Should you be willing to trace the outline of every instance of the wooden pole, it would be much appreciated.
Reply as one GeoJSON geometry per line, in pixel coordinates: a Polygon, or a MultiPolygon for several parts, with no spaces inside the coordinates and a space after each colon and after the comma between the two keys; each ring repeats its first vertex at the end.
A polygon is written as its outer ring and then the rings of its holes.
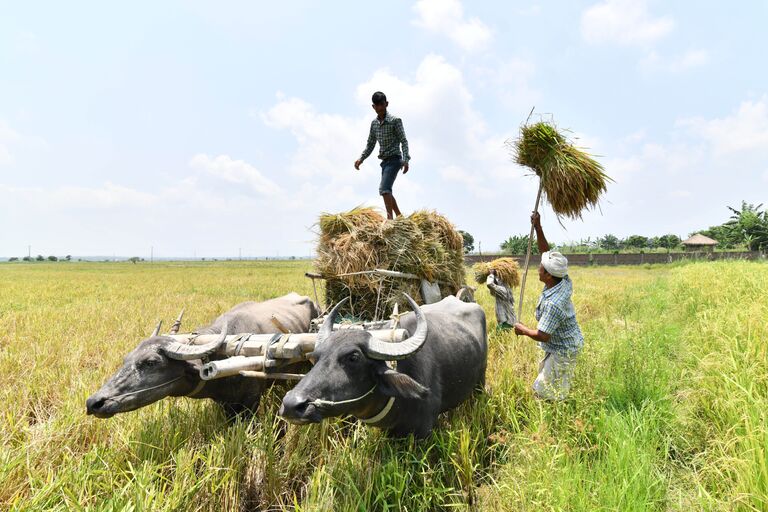
{"type": "MultiPolygon", "coordinates": [[[[534,233],[534,227],[532,223],[530,232],[527,250],[524,266],[524,271],[522,277],[518,307],[517,321],[521,322],[523,304],[524,294],[532,247],[532,241],[534,233]]],[[[533,212],[538,212],[538,208],[542,192],[542,184],[540,179],[540,183],[533,212]]]]}

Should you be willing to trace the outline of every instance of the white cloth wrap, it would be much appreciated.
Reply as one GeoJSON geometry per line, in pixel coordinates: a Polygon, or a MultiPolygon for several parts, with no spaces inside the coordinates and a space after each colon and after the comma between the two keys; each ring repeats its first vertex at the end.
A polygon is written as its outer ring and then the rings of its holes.
{"type": "Polygon", "coordinates": [[[566,257],[558,251],[548,251],[541,254],[541,263],[547,272],[554,277],[561,278],[568,274],[568,262],[566,257]]]}

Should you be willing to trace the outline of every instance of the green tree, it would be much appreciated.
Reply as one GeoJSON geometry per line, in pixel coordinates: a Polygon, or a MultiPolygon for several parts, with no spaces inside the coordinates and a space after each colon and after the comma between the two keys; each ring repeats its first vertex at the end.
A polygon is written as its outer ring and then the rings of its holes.
{"type": "Polygon", "coordinates": [[[140,258],[135,256],[128,259],[128,261],[132,262],[134,264],[135,264],[140,261],[140,258]]]}
{"type": "Polygon", "coordinates": [[[46,259],[41,255],[40,254],[36,256],[35,260],[38,261],[43,261],[46,259]]]}
{"type": "Polygon", "coordinates": [[[10,262],[17,261],[18,261],[18,257],[10,257],[8,261],[10,262]]]}
{"type": "Polygon", "coordinates": [[[462,230],[458,230],[463,239],[463,246],[465,254],[472,252],[474,249],[474,237],[469,233],[462,230]]]}
{"type": "Polygon", "coordinates": [[[599,248],[606,250],[619,250],[621,247],[621,242],[619,238],[611,234],[607,234],[600,239],[599,244],[599,248]]]}
{"type": "Polygon", "coordinates": [[[50,261],[54,261],[52,262],[58,261],[58,258],[55,256],[53,255],[49,255],[47,259],[50,261]]]}
{"type": "Polygon", "coordinates": [[[66,255],[64,259],[67,261],[71,261],[72,257],[71,255],[66,255]]]}
{"type": "Polygon", "coordinates": [[[29,256],[24,256],[22,259],[22,261],[24,261],[29,262],[34,260],[29,256]]]}
{"type": "Polygon", "coordinates": [[[649,238],[641,235],[631,235],[624,240],[624,246],[635,249],[641,249],[645,248],[649,246],[649,238]]]}
{"type": "Polygon", "coordinates": [[[672,234],[668,234],[658,237],[658,246],[669,250],[674,249],[679,247],[681,243],[681,240],[679,236],[672,234]]]}
{"type": "MultiPolygon", "coordinates": [[[[525,254],[527,250],[529,237],[528,235],[512,235],[499,246],[505,252],[511,254],[525,254]]],[[[536,244],[532,244],[532,253],[536,254],[538,251],[536,244]]]]}

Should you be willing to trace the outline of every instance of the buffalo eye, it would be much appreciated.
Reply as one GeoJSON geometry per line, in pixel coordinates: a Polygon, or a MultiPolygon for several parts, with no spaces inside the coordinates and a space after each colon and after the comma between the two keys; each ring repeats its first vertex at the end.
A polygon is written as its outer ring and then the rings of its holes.
{"type": "Polygon", "coordinates": [[[162,363],[162,359],[159,357],[149,357],[138,361],[137,366],[142,369],[156,367],[162,363]]]}
{"type": "Polygon", "coordinates": [[[351,363],[357,363],[362,360],[362,356],[359,352],[355,351],[348,354],[344,358],[346,362],[351,363]]]}

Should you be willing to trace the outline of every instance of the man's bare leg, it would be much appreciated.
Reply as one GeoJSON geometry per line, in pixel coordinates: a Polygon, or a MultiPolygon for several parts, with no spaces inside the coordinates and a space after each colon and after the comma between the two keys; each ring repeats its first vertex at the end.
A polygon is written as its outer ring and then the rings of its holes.
{"type": "Polygon", "coordinates": [[[398,218],[402,215],[400,211],[396,200],[393,195],[390,194],[391,202],[391,206],[394,213],[398,218]]]}
{"type": "Polygon", "coordinates": [[[384,193],[386,194],[382,194],[385,206],[387,217],[389,220],[393,219],[392,195],[388,193],[384,193]]]}

